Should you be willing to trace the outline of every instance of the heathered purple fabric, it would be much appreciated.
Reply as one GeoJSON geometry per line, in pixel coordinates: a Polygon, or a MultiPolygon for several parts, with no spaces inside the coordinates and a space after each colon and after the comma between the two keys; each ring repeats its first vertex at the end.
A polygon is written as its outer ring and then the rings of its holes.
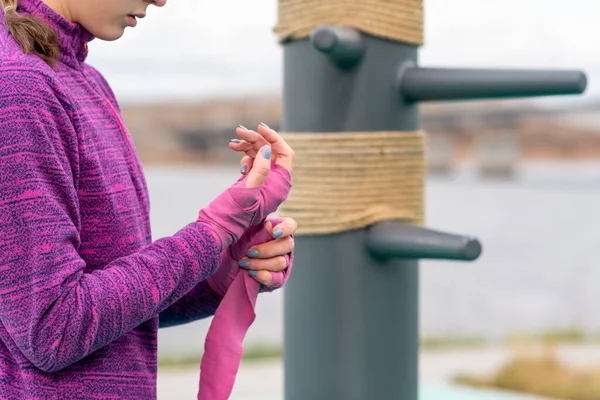
{"type": "Polygon", "coordinates": [[[69,23],[38,0],[18,0],[22,11],[40,16],[60,33],[61,47],[60,63],[53,70],[37,57],[23,54],[8,32],[0,17],[0,399],[152,399],[156,397],[156,361],[158,314],[164,310],[164,325],[171,325],[210,315],[219,303],[206,290],[202,281],[214,271],[220,260],[219,248],[214,236],[204,225],[194,221],[172,236],[151,242],[148,195],[140,162],[130,137],[123,125],[117,103],[107,83],[98,72],[84,62],[90,35],[78,25],[69,23]]]}

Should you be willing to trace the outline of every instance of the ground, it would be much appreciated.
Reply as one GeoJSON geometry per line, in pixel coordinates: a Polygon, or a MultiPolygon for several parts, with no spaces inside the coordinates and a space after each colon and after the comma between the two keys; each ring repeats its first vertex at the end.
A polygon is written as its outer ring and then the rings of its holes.
{"type": "MultiPolygon", "coordinates": [[[[493,372],[523,349],[513,347],[503,346],[466,349],[430,350],[422,352],[420,359],[420,377],[423,388],[420,400],[441,400],[442,398],[456,400],[486,399],[495,400],[528,400],[540,398],[515,396],[508,393],[490,393],[488,397],[482,393],[475,394],[467,390],[453,390],[446,385],[451,384],[453,377],[459,374],[487,374],[493,372]],[[452,390],[452,396],[448,395],[452,390]]],[[[283,400],[283,367],[281,359],[268,360],[245,362],[241,366],[231,400],[283,400]]],[[[158,390],[159,400],[179,399],[192,399],[196,397],[198,382],[198,367],[176,368],[162,368],[159,374],[158,390]]],[[[557,346],[557,352],[561,359],[570,364],[578,366],[593,366],[600,365],[600,345],[562,344],[557,346]]]]}

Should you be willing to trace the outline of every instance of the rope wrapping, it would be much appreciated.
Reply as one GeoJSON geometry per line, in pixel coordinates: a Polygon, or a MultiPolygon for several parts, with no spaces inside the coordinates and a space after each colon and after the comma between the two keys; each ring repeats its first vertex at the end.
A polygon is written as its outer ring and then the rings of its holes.
{"type": "Polygon", "coordinates": [[[274,30],[278,37],[280,42],[308,37],[315,28],[320,25],[340,25],[352,27],[369,34],[383,38],[419,45],[423,44],[423,22],[424,18],[423,5],[423,0],[279,0],[278,13],[278,22],[274,30]]]}
{"type": "Polygon", "coordinates": [[[412,132],[363,132],[341,133],[286,133],[282,135],[295,152],[295,165],[292,177],[292,189],[288,198],[279,209],[280,214],[294,218],[298,223],[297,235],[324,234],[363,228],[374,223],[387,220],[398,220],[413,224],[422,224],[424,217],[424,183],[426,171],[425,158],[425,136],[422,131],[412,132]]]}

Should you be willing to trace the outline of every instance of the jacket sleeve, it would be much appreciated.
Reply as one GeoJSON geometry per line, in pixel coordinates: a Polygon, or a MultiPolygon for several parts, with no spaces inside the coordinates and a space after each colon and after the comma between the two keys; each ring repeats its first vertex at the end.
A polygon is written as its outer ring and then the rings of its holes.
{"type": "Polygon", "coordinates": [[[104,268],[90,273],[84,272],[86,264],[79,254],[79,212],[77,198],[77,138],[64,103],[42,78],[25,72],[9,73],[0,69],[0,321],[25,357],[38,368],[47,372],[58,371],[78,361],[158,314],[195,287],[215,270],[219,262],[220,252],[214,233],[201,223],[193,222],[172,236],[160,239],[138,252],[113,261],[104,268]]]}
{"type": "Polygon", "coordinates": [[[160,313],[159,318],[159,327],[164,328],[182,325],[213,316],[217,309],[221,300],[210,288],[205,279],[184,296],[165,310],[160,313]]]}
{"type": "MultiPolygon", "coordinates": [[[[214,315],[224,295],[222,291],[229,287],[239,270],[238,261],[243,258],[251,246],[273,240],[268,231],[267,231],[262,224],[249,228],[239,240],[225,251],[222,251],[219,265],[216,272],[159,315],[159,323],[161,328],[185,324],[214,315]],[[227,280],[218,284],[221,289],[210,287],[215,284],[215,280],[227,280]]],[[[284,256],[287,260],[288,266],[285,271],[272,273],[273,281],[272,286],[261,285],[260,292],[271,292],[284,286],[290,276],[293,265],[293,251],[284,256]]],[[[284,219],[277,217],[270,217],[272,226],[279,224],[284,219]]]]}

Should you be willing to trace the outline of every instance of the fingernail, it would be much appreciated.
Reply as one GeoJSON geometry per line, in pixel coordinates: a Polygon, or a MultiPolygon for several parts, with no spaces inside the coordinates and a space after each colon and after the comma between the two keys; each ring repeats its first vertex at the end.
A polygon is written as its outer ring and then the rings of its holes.
{"type": "Polygon", "coordinates": [[[244,259],[243,259],[238,262],[239,266],[239,267],[247,269],[249,268],[249,261],[244,259]]]}
{"type": "Polygon", "coordinates": [[[260,125],[262,125],[262,126],[267,128],[270,129],[270,127],[265,123],[261,122],[260,125]]]}
{"type": "Polygon", "coordinates": [[[283,230],[279,228],[278,228],[274,230],[273,233],[274,238],[278,238],[283,234],[283,230]]]}
{"type": "Polygon", "coordinates": [[[268,160],[271,158],[271,147],[267,145],[268,146],[263,147],[262,152],[263,157],[268,160]]]}
{"type": "Polygon", "coordinates": [[[235,143],[239,143],[242,141],[239,139],[231,139],[230,142],[235,143]]]}
{"type": "Polygon", "coordinates": [[[248,167],[245,163],[243,166],[242,164],[241,170],[240,168],[241,173],[245,173],[247,171],[248,167]]]}
{"type": "Polygon", "coordinates": [[[238,127],[244,130],[248,130],[245,126],[241,125],[238,125],[238,127]]]}
{"type": "Polygon", "coordinates": [[[251,277],[256,277],[257,275],[257,271],[253,270],[252,270],[248,272],[251,277]]]}
{"type": "Polygon", "coordinates": [[[248,252],[248,256],[254,258],[258,257],[259,255],[258,250],[254,249],[250,249],[248,252]]]}

